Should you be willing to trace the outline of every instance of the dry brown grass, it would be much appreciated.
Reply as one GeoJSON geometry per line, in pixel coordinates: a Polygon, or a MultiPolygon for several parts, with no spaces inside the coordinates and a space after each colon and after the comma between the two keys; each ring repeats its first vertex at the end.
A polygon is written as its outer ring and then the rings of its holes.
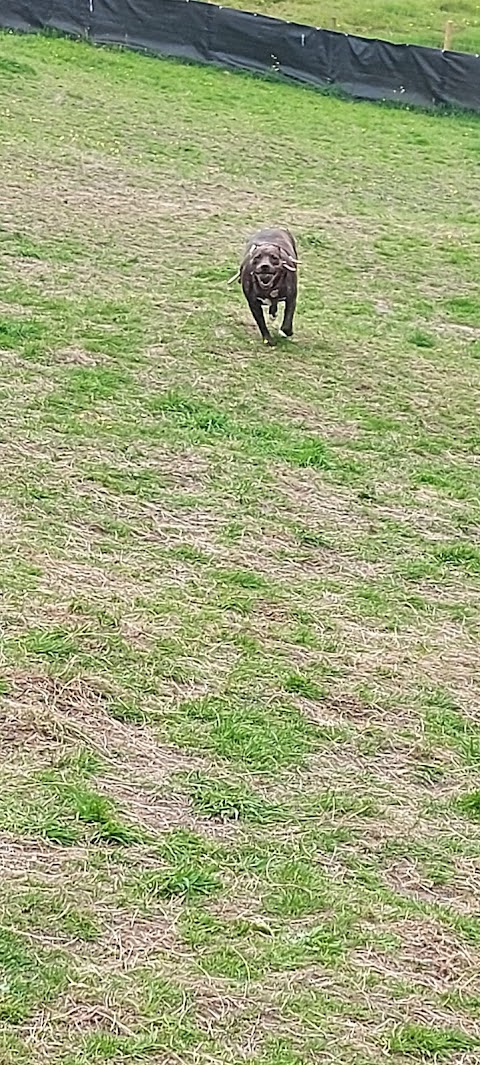
{"type": "Polygon", "coordinates": [[[477,298],[471,203],[479,178],[473,166],[474,124],[460,117],[447,126],[423,116],[346,105],[291,89],[48,41],[2,39],[0,51],[31,64],[36,79],[8,83],[13,118],[0,148],[4,165],[0,342],[4,395],[0,567],[3,615],[0,802],[1,960],[9,981],[0,1052],[7,1065],[92,1065],[105,1060],[214,1065],[297,1065],[312,1061],[344,1065],[446,1061],[451,1065],[475,1065],[477,1050],[479,822],[459,801],[475,791],[478,756],[477,672],[478,506],[474,437],[477,374],[475,306],[448,302],[460,295],[477,298]],[[225,287],[249,229],[281,208],[303,245],[297,344],[266,354],[258,347],[239,296],[225,287]],[[267,147],[260,182],[257,143],[267,147]],[[448,558],[449,544],[469,549],[448,558]]]}

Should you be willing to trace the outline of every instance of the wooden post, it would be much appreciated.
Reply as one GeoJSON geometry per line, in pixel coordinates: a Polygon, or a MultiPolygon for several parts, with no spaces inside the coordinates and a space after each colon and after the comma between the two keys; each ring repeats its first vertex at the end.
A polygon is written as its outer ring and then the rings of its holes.
{"type": "Polygon", "coordinates": [[[452,20],[448,20],[445,26],[443,47],[443,51],[447,51],[451,50],[453,34],[454,24],[452,20]]]}

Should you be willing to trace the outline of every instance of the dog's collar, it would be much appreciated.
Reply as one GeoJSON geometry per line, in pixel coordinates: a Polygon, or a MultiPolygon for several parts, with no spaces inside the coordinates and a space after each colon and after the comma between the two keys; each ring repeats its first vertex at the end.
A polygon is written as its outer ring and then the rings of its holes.
{"type": "Polygon", "coordinates": [[[277,299],[279,295],[279,290],[274,288],[268,295],[262,296],[257,296],[258,300],[262,303],[268,303],[269,300],[273,300],[277,299]]]}

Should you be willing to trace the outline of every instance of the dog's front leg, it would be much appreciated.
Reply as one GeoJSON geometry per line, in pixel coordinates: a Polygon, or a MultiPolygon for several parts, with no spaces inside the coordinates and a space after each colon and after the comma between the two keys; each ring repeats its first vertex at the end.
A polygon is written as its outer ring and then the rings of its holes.
{"type": "Polygon", "coordinates": [[[293,334],[293,320],[296,307],[297,297],[297,286],[296,277],[293,275],[289,284],[286,298],[284,315],[280,333],[290,338],[293,334]]]}
{"type": "Polygon", "coordinates": [[[259,300],[252,293],[252,296],[247,296],[248,302],[253,316],[257,324],[263,338],[264,343],[271,345],[273,344],[273,340],[265,322],[262,306],[259,300]]]}

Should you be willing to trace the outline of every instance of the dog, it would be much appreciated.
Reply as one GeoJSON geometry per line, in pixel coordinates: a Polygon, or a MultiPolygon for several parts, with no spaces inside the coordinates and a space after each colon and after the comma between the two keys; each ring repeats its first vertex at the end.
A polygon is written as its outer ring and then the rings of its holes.
{"type": "Polygon", "coordinates": [[[279,331],[282,336],[293,337],[293,321],[297,299],[297,266],[299,262],[294,238],[288,230],[283,228],[266,228],[255,232],[247,242],[244,256],[238,272],[231,278],[229,283],[236,281],[240,282],[254,319],[257,324],[265,344],[272,345],[274,342],[266,323],[263,310],[263,306],[269,306],[269,316],[273,319],[277,316],[278,303],[284,302],[285,307],[282,325],[279,331]]]}

